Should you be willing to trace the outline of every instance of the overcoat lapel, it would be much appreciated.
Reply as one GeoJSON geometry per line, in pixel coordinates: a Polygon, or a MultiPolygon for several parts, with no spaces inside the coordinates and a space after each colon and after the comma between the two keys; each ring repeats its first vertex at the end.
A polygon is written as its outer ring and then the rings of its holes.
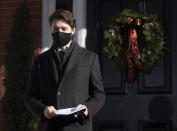
{"type": "Polygon", "coordinates": [[[59,88],[61,88],[63,83],[64,83],[64,81],[69,72],[70,72],[77,63],[77,62],[79,59],[79,57],[81,52],[81,48],[77,43],[73,43],[75,44],[72,51],[69,59],[67,64],[66,65],[65,71],[63,75],[63,77],[59,86],[59,88]]]}
{"type": "Polygon", "coordinates": [[[57,85],[59,81],[59,80],[57,71],[54,59],[52,56],[52,48],[50,48],[49,53],[48,60],[49,62],[48,63],[49,73],[56,83],[57,85]]]}

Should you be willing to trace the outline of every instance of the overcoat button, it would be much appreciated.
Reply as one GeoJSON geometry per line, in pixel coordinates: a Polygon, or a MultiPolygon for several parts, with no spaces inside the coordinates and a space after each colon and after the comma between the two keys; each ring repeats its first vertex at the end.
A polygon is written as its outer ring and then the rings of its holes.
{"type": "Polygon", "coordinates": [[[61,92],[59,90],[58,95],[61,95],[61,92]]]}

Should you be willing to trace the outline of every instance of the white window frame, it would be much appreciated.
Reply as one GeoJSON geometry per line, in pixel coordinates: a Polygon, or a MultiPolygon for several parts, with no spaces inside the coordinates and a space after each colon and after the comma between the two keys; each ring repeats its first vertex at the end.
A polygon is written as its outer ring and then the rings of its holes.
{"type": "Polygon", "coordinates": [[[47,50],[51,47],[52,41],[51,35],[50,26],[48,19],[51,14],[56,10],[56,0],[42,0],[42,52],[46,51],[47,50]]]}

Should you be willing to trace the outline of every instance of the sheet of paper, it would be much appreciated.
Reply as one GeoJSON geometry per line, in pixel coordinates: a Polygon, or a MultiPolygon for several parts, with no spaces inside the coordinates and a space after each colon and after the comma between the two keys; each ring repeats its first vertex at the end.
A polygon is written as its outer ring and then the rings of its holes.
{"type": "Polygon", "coordinates": [[[69,108],[57,110],[56,113],[58,115],[69,115],[82,110],[86,109],[87,108],[83,107],[78,109],[74,108],[69,108]]]}

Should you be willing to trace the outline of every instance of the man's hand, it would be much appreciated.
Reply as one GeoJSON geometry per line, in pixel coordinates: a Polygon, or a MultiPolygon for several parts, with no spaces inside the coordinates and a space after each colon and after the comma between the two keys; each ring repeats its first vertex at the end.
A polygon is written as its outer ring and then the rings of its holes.
{"type": "Polygon", "coordinates": [[[86,110],[84,113],[87,117],[88,113],[88,110],[86,106],[81,104],[80,104],[75,108],[78,109],[79,109],[83,107],[87,109],[86,110]]]}
{"type": "Polygon", "coordinates": [[[50,119],[56,116],[55,111],[56,113],[56,109],[52,106],[48,106],[44,109],[44,113],[43,111],[45,117],[49,119],[50,119]]]}

